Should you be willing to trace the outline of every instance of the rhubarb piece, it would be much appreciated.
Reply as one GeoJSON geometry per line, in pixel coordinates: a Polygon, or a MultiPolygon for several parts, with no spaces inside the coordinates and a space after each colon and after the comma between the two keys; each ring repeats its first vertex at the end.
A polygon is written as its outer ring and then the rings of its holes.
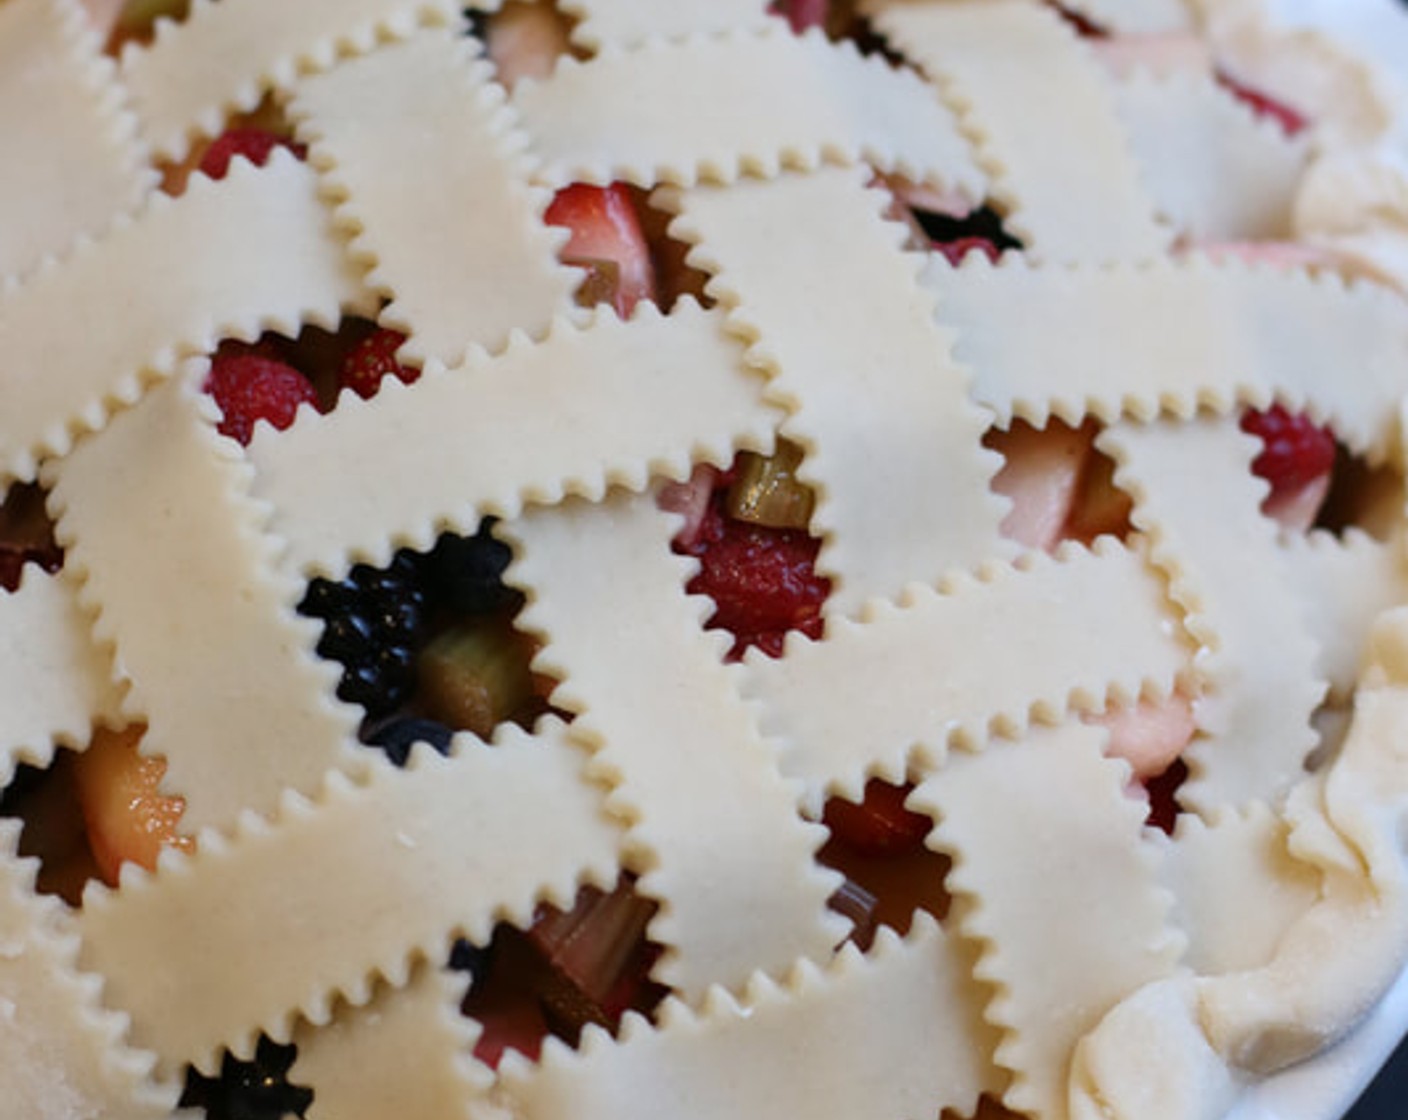
{"type": "Polygon", "coordinates": [[[801,447],[784,440],[779,442],[773,456],[764,456],[746,451],[739,455],[732,482],[728,490],[726,508],[730,517],[755,524],[776,528],[805,530],[809,524],[814,504],[814,492],[796,476],[803,457],[801,447]]]}
{"type": "Polygon", "coordinates": [[[1217,82],[1250,108],[1259,116],[1275,120],[1288,136],[1294,137],[1307,129],[1310,124],[1309,118],[1302,112],[1265,92],[1243,83],[1224,71],[1218,71],[1216,75],[1217,82]]]}
{"type": "Polygon", "coordinates": [[[895,785],[876,778],[867,782],[863,799],[859,804],[840,798],[829,798],[822,819],[837,839],[861,854],[873,856],[896,855],[922,848],[934,822],[928,816],[905,808],[904,802],[914,788],[911,784],[895,785]]]}
{"type": "Polygon", "coordinates": [[[1087,424],[1076,430],[1054,419],[1043,429],[1036,429],[1025,421],[1015,420],[1008,431],[991,431],[984,438],[984,444],[1004,456],[1004,465],[992,481],[994,491],[1012,500],[1012,507],[1000,526],[1004,535],[1030,549],[1050,551],[1065,537],[1066,523],[1071,516],[1084,469],[1092,454],[1092,430],[1087,424]]]}
{"type": "Polygon", "coordinates": [[[654,270],[649,249],[631,191],[625,184],[615,183],[605,188],[576,183],[559,191],[545,213],[546,223],[567,228],[572,233],[562,252],[562,263],[585,268],[588,276],[577,292],[580,303],[609,302],[621,317],[628,317],[640,299],[656,300],[654,270]]]}
{"type": "Polygon", "coordinates": [[[214,140],[201,157],[198,168],[211,179],[223,179],[228,172],[231,161],[237,156],[241,156],[258,166],[265,166],[275,148],[285,147],[301,159],[306,158],[306,147],[268,130],[254,127],[230,127],[214,140]]]}
{"type": "Polygon", "coordinates": [[[661,487],[657,500],[662,509],[680,514],[685,521],[673,540],[676,548],[686,551],[699,543],[713,492],[719,484],[720,475],[717,469],[707,464],[696,466],[687,481],[679,483],[667,483],[661,487]]]}
{"type": "Polygon", "coordinates": [[[471,731],[486,739],[500,722],[536,713],[538,696],[529,663],[534,653],[533,641],[514,628],[508,616],[491,616],[455,625],[429,642],[418,659],[418,699],[429,716],[452,728],[471,731]]]}
{"type": "Polygon", "coordinates": [[[1110,535],[1122,540],[1132,531],[1131,518],[1134,503],[1129,495],[1115,484],[1115,464],[1109,457],[1095,450],[1087,459],[1065,529],[1066,536],[1088,546],[1099,536],[1110,535]]]}
{"type": "Polygon", "coordinates": [[[1135,780],[1149,780],[1164,772],[1186,749],[1197,729],[1191,701],[1181,693],[1175,693],[1163,701],[1140,700],[1135,705],[1116,709],[1102,715],[1089,717],[1088,721],[1106,727],[1110,733],[1106,753],[1130,763],[1135,780]]]}
{"type": "Polygon", "coordinates": [[[813,28],[825,30],[830,8],[830,0],[776,0],[770,6],[770,11],[785,18],[794,33],[799,34],[813,28]]]}
{"type": "Polygon", "coordinates": [[[570,25],[551,3],[511,1],[482,21],[488,56],[494,64],[498,81],[509,91],[524,78],[543,79],[551,74],[559,57],[571,52],[570,25]]]}
{"type": "Polygon", "coordinates": [[[121,863],[130,860],[152,871],[162,848],[168,846],[190,851],[194,841],[178,831],[185,804],[184,799],[161,794],[159,787],[167,766],[164,758],[141,755],[137,747],[145,728],[136,724],[121,731],[97,730],[87,750],[76,759],[75,767],[77,791],[92,853],[106,883],[117,885],[121,863]]]}

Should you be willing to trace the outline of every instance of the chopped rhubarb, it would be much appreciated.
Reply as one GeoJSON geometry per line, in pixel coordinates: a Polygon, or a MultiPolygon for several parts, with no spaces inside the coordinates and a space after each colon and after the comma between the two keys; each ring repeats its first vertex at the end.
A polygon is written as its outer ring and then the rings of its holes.
{"type": "Polygon", "coordinates": [[[1103,726],[1111,733],[1105,753],[1130,763],[1135,780],[1149,780],[1164,772],[1185,750],[1197,729],[1191,701],[1182,693],[1176,692],[1163,701],[1141,700],[1133,706],[1118,708],[1099,716],[1089,717],[1089,722],[1103,726]]]}
{"type": "Polygon", "coordinates": [[[1051,551],[1066,535],[1066,526],[1072,514],[1085,467],[1093,454],[1093,428],[1089,424],[1076,429],[1053,419],[1044,429],[1038,429],[1019,419],[1007,431],[995,430],[985,435],[984,444],[1004,456],[1004,464],[992,481],[993,490],[1011,500],[1012,506],[1000,526],[1004,535],[1030,549],[1051,551]]]}
{"type": "Polygon", "coordinates": [[[513,627],[510,617],[500,615],[464,620],[432,639],[417,657],[417,702],[429,716],[451,728],[468,730],[486,739],[500,723],[517,718],[528,718],[541,712],[535,680],[529,664],[536,649],[531,639],[513,627]]]}
{"type": "Polygon", "coordinates": [[[863,799],[859,804],[840,797],[828,799],[822,819],[836,839],[862,854],[874,856],[893,855],[922,848],[934,822],[928,816],[905,808],[905,800],[913,790],[913,785],[895,785],[877,778],[867,781],[863,799]]]}
{"type": "Polygon", "coordinates": [[[78,796],[93,854],[106,882],[115,886],[122,863],[130,860],[150,870],[155,868],[158,855],[165,845],[190,851],[194,841],[177,830],[185,807],[184,799],[161,794],[159,787],[167,766],[164,758],[142,755],[137,746],[145,729],[137,724],[121,731],[97,730],[89,747],[76,759],[75,768],[78,796]]]}
{"type": "Polygon", "coordinates": [[[667,483],[661,487],[657,500],[660,507],[667,511],[680,514],[684,518],[684,522],[673,540],[676,547],[685,550],[691,549],[699,543],[713,492],[719,484],[720,472],[706,463],[696,466],[687,480],[677,483],[667,483]]]}
{"type": "Polygon", "coordinates": [[[743,451],[739,456],[727,497],[728,516],[750,523],[778,528],[805,530],[809,524],[814,504],[814,493],[796,474],[803,457],[801,447],[782,439],[771,457],[743,451]]]}
{"type": "Polygon", "coordinates": [[[567,228],[572,233],[562,252],[563,263],[584,268],[588,274],[578,296],[583,302],[609,302],[622,317],[628,317],[640,299],[656,300],[654,270],[649,249],[631,191],[625,184],[617,183],[605,188],[576,183],[559,191],[545,213],[546,223],[567,228]]]}
{"type": "Polygon", "coordinates": [[[497,80],[510,91],[523,79],[543,79],[551,74],[560,56],[571,53],[570,24],[552,3],[512,0],[489,15],[483,24],[488,56],[494,65],[497,80]]]}

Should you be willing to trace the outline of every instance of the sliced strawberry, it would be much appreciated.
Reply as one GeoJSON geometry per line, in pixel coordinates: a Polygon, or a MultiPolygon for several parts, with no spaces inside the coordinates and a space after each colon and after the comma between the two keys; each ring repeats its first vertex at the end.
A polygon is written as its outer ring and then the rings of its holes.
{"type": "Polygon", "coordinates": [[[305,403],[317,404],[316,392],[310,381],[300,372],[287,364],[259,353],[223,348],[213,359],[205,388],[215,399],[224,414],[217,430],[244,445],[250,442],[256,421],[264,420],[281,430],[292,424],[299,406],[305,403]]]}
{"type": "Polygon", "coordinates": [[[1335,441],[1328,428],[1319,426],[1306,414],[1292,414],[1278,404],[1265,411],[1247,410],[1240,421],[1242,430],[1260,437],[1265,447],[1252,463],[1253,473],[1270,483],[1271,491],[1262,509],[1291,528],[1309,528],[1327,491],[1336,456],[1335,441]]]}
{"type": "Polygon", "coordinates": [[[139,725],[116,732],[100,728],[89,747],[75,762],[77,793],[93,854],[106,882],[116,886],[121,863],[130,860],[152,870],[164,845],[190,851],[194,841],[178,832],[185,799],[160,794],[159,785],[167,767],[164,758],[141,755],[137,747],[144,729],[139,725]]]}
{"type": "Polygon", "coordinates": [[[1254,111],[1257,115],[1277,121],[1288,136],[1295,136],[1307,129],[1310,123],[1309,117],[1300,111],[1266,93],[1241,82],[1225,72],[1217,71],[1217,82],[1254,111]]]}
{"type": "Polygon", "coordinates": [[[384,377],[391,374],[409,385],[420,377],[420,370],[398,363],[396,353],[406,340],[405,335],[391,329],[379,328],[349,351],[342,361],[338,374],[339,388],[351,387],[362,399],[368,399],[377,392],[384,377]]]}
{"type": "Polygon", "coordinates": [[[700,559],[701,569],[688,585],[690,593],[709,595],[717,609],[707,625],[729,631],[736,639],[729,656],[735,660],[752,646],[771,656],[781,656],[786,633],[796,629],[813,638],[822,636],[821,608],[830,589],[830,581],[816,574],[815,562],[820,542],[800,529],[778,529],[735,520],[724,515],[725,489],[714,494],[692,547],[677,546],[677,550],[700,559]]]}
{"type": "Polygon", "coordinates": [[[231,161],[237,156],[244,156],[257,166],[265,165],[276,147],[285,147],[301,159],[306,158],[306,147],[287,138],[266,130],[252,127],[231,127],[213,141],[200,160],[199,169],[212,179],[223,179],[228,172],[231,161]]]}
{"type": "Polygon", "coordinates": [[[612,304],[619,315],[627,317],[641,299],[656,300],[655,279],[650,253],[631,192],[624,184],[617,183],[605,188],[576,183],[559,191],[545,213],[546,223],[567,228],[572,234],[562,252],[563,263],[588,269],[587,295],[612,304]]]}
{"type": "Polygon", "coordinates": [[[906,809],[904,803],[914,787],[910,784],[895,785],[874,777],[867,782],[863,799],[859,804],[837,797],[828,799],[822,819],[835,838],[861,854],[873,856],[896,855],[922,849],[933,824],[929,816],[906,809]]]}

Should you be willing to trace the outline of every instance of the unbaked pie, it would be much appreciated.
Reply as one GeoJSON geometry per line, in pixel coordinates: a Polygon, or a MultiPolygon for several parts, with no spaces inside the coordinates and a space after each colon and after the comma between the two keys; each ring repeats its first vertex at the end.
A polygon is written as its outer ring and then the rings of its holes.
{"type": "Polygon", "coordinates": [[[1350,1032],[1408,958],[1408,630],[1401,401],[1408,384],[1408,87],[1408,22],[1385,0],[1343,5],[1332,27],[1259,0],[567,0],[462,8],[444,0],[0,1],[0,582],[0,1116],[436,1118],[1032,1117],[1041,1120],[1216,1120],[1247,1085],[1350,1032]]]}

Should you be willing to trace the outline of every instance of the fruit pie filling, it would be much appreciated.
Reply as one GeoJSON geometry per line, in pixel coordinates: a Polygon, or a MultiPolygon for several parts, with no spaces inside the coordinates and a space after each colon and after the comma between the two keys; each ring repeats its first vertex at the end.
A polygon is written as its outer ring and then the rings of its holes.
{"type": "MultiPolygon", "coordinates": [[[[514,627],[523,596],[503,581],[512,557],[487,518],[474,536],[442,535],[426,553],[402,548],[384,569],[358,564],[341,580],[313,579],[298,609],[323,625],[316,652],[342,666],[337,695],[362,707],[361,741],[401,766],[417,741],[444,752],[458,730],[487,737],[504,721],[528,725],[552,708],[553,680],[533,670],[534,640],[514,627]]],[[[814,496],[806,482],[805,449],[781,437],[771,455],[741,452],[726,471],[700,466],[687,481],[663,486],[658,501],[682,518],[673,549],[698,561],[687,589],[715,605],[706,625],[731,635],[728,657],[781,657],[792,630],[819,639],[830,582],[815,569],[820,541],[809,532],[814,496]]],[[[633,892],[633,877],[624,873],[613,891],[584,888],[569,912],[543,905],[527,930],[501,924],[487,945],[457,944],[449,964],[474,976],[462,1010],[484,1025],[476,1055],[493,1066],[508,1047],[534,1058],[549,1033],[573,1042],[589,1022],[613,1029],[628,1009],[648,1013],[668,992],[649,978],[660,949],[645,936],[656,905],[633,892]]],[[[76,905],[89,878],[115,885],[125,860],[153,868],[162,846],[193,847],[181,828],[182,799],[160,791],[164,760],[138,754],[141,726],[97,731],[87,751],[62,751],[47,772],[22,767],[0,808],[25,820],[22,851],[42,859],[41,888],[76,905]]],[[[412,384],[420,371],[397,360],[404,336],[368,321],[348,319],[333,333],[309,327],[295,340],[268,334],[254,343],[225,342],[212,354],[206,389],[220,409],[220,433],[247,445],[258,422],[287,429],[303,404],[330,410],[344,390],[371,398],[387,376],[412,384]]],[[[1043,429],[1019,419],[983,439],[1004,460],[992,487],[1011,501],[1002,532],[1029,550],[1053,551],[1063,542],[1132,535],[1131,507],[1091,420],[1075,428],[1052,418],[1043,429]]],[[[867,948],[881,923],[905,932],[918,908],[943,918],[949,901],[943,885],[947,859],[924,846],[933,822],[905,806],[910,787],[871,779],[859,804],[833,796],[820,816],[830,835],[817,857],[846,878],[830,904],[853,922],[852,939],[867,948]]],[[[682,293],[709,302],[704,283],[641,190],[618,183],[603,187],[576,183],[558,192],[544,218],[569,232],[560,257],[583,272],[578,302],[608,304],[624,317],[643,299],[668,307],[682,293]]],[[[1324,426],[1278,405],[1242,414],[1241,427],[1263,442],[1251,469],[1268,484],[1262,511],[1289,533],[1372,523],[1372,509],[1394,483],[1347,455],[1324,426]]],[[[1196,733],[1193,696],[1180,692],[1089,718],[1109,727],[1109,750],[1131,765],[1130,796],[1147,800],[1149,826],[1173,830],[1184,749],[1196,733]]],[[[220,1118],[304,1115],[312,1093],[287,1081],[294,1049],[263,1040],[251,1063],[227,1057],[219,1078],[189,1072],[183,1102],[220,1118]]],[[[911,247],[940,253],[955,265],[974,251],[991,257],[1022,249],[993,205],[967,211],[901,180],[875,179],[891,196],[890,217],[908,226],[911,247]]],[[[513,4],[477,22],[504,83],[542,71],[568,45],[560,17],[546,6],[513,4]]],[[[193,170],[219,180],[237,156],[261,165],[278,146],[305,155],[275,104],[264,104],[195,149],[183,164],[163,168],[165,190],[179,195],[193,170]]],[[[13,591],[26,562],[54,571],[63,563],[36,486],[16,486],[0,508],[0,582],[13,591]]],[[[842,5],[798,0],[774,7],[798,31],[817,25],[867,44],[865,28],[842,5]]],[[[114,26],[112,46],[148,36],[154,15],[180,16],[184,5],[158,1],[128,3],[114,26]]],[[[1228,91],[1292,130],[1305,126],[1298,113],[1226,78],[1228,91]]],[[[1072,16],[1084,35],[1113,49],[1129,49],[1088,21],[1072,16]]],[[[1277,260],[1275,247],[1224,247],[1277,260]]]]}

